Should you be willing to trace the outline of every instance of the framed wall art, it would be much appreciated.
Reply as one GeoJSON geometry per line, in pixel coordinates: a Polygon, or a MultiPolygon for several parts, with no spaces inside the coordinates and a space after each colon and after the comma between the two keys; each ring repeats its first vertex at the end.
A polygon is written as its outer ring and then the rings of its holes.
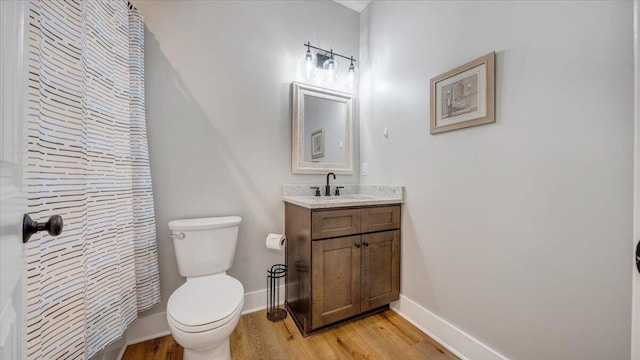
{"type": "Polygon", "coordinates": [[[311,133],[311,151],[312,159],[315,159],[324,157],[324,129],[320,129],[311,133]]]}
{"type": "Polygon", "coordinates": [[[495,122],[495,51],[488,54],[431,79],[430,94],[431,114],[430,133],[434,134],[473,126],[495,122]]]}

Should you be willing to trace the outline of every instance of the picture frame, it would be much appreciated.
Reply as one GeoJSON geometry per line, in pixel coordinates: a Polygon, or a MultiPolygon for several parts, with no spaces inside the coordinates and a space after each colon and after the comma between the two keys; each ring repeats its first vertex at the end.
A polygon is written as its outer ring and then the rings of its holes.
{"type": "Polygon", "coordinates": [[[430,133],[435,134],[495,122],[495,51],[485,55],[431,79],[430,88],[430,133]]]}
{"type": "Polygon", "coordinates": [[[321,158],[325,156],[324,145],[324,128],[315,131],[311,133],[311,155],[312,159],[321,158]]]}

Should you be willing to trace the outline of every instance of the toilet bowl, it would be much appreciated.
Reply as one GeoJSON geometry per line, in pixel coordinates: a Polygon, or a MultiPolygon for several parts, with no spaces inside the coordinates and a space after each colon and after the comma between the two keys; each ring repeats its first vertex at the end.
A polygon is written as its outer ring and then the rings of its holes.
{"type": "Polygon", "coordinates": [[[173,292],[168,301],[167,308],[167,319],[172,336],[184,349],[184,360],[231,360],[229,337],[238,324],[244,301],[244,290],[242,284],[236,279],[226,274],[226,270],[231,266],[235,252],[238,227],[241,220],[238,216],[212,218],[177,220],[169,223],[176,251],[179,273],[187,278],[186,282],[173,292]]]}
{"type": "Polygon", "coordinates": [[[172,335],[177,342],[185,348],[184,358],[189,360],[220,359],[230,359],[230,353],[228,339],[238,323],[243,305],[244,292],[241,283],[237,280],[225,274],[217,274],[190,279],[170,296],[167,307],[167,318],[172,335]]]}

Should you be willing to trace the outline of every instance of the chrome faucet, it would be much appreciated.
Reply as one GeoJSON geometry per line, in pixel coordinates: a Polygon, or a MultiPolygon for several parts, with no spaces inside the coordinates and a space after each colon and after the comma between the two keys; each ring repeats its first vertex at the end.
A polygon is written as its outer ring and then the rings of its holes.
{"type": "Polygon", "coordinates": [[[331,172],[327,174],[327,180],[325,188],[325,196],[331,196],[330,187],[330,181],[329,177],[332,176],[333,176],[334,181],[336,179],[336,175],[332,172],[331,172]]]}

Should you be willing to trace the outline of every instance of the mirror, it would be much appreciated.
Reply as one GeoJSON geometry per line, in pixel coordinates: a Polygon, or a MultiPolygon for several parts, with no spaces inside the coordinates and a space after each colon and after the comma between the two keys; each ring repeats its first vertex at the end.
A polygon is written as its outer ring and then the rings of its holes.
{"type": "Polygon", "coordinates": [[[323,174],[331,171],[337,174],[353,174],[353,101],[353,95],[300,83],[294,82],[293,86],[292,107],[292,173],[297,174],[323,174]]]}

